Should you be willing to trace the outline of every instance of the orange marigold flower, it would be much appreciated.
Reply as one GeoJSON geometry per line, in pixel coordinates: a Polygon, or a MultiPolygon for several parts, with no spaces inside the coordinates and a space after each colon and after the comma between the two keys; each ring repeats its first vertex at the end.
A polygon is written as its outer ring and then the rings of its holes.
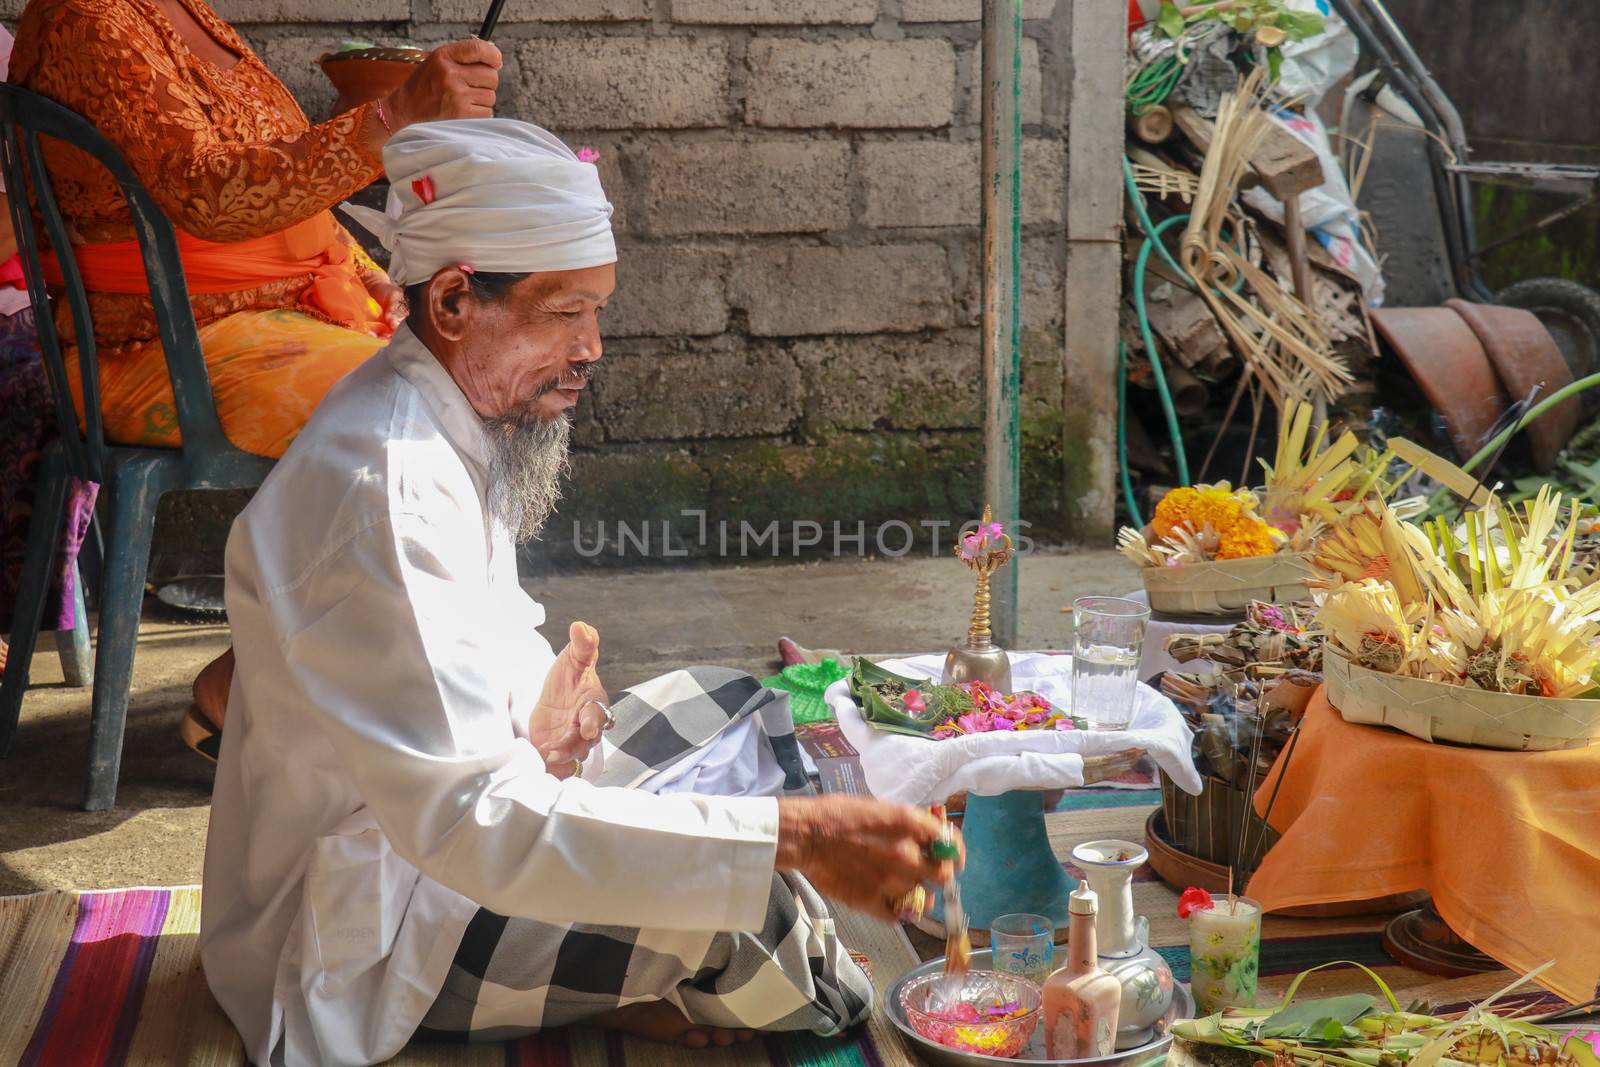
{"type": "Polygon", "coordinates": [[[1218,560],[1249,558],[1270,555],[1277,551],[1277,546],[1266,523],[1257,516],[1245,516],[1223,532],[1217,555],[1218,560]]]}
{"type": "Polygon", "coordinates": [[[1157,537],[1164,538],[1171,537],[1176,527],[1191,522],[1191,512],[1199,497],[1199,493],[1191,487],[1179,487],[1168,492],[1157,506],[1152,522],[1152,528],[1157,537]]]}

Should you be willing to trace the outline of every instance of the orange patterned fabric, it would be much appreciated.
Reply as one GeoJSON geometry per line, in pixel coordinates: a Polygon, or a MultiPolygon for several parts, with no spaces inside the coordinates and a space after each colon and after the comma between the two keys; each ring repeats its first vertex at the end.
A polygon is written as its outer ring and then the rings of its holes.
{"type": "MultiPolygon", "coordinates": [[[[330,324],[294,310],[235,313],[199,329],[223,431],[238,448],[259,455],[280,457],[328,390],[344,375],[374,355],[387,341],[330,324]]],[[[102,364],[100,386],[103,397],[107,439],[173,448],[180,442],[175,405],[160,343],[153,342],[124,359],[102,364]]],[[[75,353],[68,357],[68,375],[81,411],[75,353]]]]}
{"type": "MultiPolygon", "coordinates": [[[[262,239],[313,219],[381,176],[381,162],[370,147],[377,121],[371,104],[312,126],[288,91],[233,29],[202,0],[179,0],[218,44],[241,58],[227,70],[194,54],[154,0],[32,0],[24,12],[11,63],[11,80],[57,101],[89,119],[117,146],[163,211],[181,231],[204,242],[229,243],[262,239]]],[[[124,243],[134,237],[124,200],[111,178],[86,155],[64,144],[46,143],[45,157],[60,205],[79,245],[124,243]]],[[[99,292],[90,294],[103,380],[146,380],[165,368],[149,298],[137,293],[99,292]]],[[[293,321],[306,325],[359,325],[326,313],[306,296],[315,278],[307,271],[283,278],[242,277],[238,288],[190,294],[203,339],[218,336],[209,327],[239,313],[294,309],[293,321]]],[[[260,394],[236,403],[223,395],[231,376],[218,373],[217,352],[205,349],[220,407],[259,408],[264,418],[312,410],[321,393],[281,406],[260,394]]],[[[251,375],[251,387],[275,392],[338,379],[352,363],[331,374],[251,375]]],[[[128,399],[106,385],[103,407],[125,425],[128,399]]],[[[128,444],[171,444],[176,434],[123,436],[119,429],[107,435],[128,444]]],[[[272,426],[248,434],[252,441],[290,439],[297,427],[272,426]]],[[[339,257],[356,280],[377,280],[361,257],[339,257]]],[[[154,410],[135,413],[141,426],[159,426],[163,414],[154,410]]],[[[58,314],[64,340],[73,339],[70,319],[61,307],[58,314]]],[[[304,359],[333,358],[314,345],[306,345],[304,359]]],[[[334,223],[335,238],[354,251],[355,241],[334,223]]],[[[375,348],[372,336],[334,348],[375,348]]],[[[224,416],[224,426],[235,443],[247,447],[224,416]]],[[[316,330],[319,345],[333,336],[316,330]]]]}

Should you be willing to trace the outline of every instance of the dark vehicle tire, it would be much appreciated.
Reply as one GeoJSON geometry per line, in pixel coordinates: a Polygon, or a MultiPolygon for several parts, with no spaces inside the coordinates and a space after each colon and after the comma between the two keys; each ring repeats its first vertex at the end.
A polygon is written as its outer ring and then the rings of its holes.
{"type": "MultiPolygon", "coordinates": [[[[1498,304],[1527,310],[1535,314],[1550,332],[1576,379],[1600,372],[1600,293],[1580,283],[1560,278],[1536,278],[1515,283],[1498,293],[1495,298],[1498,304]]],[[[1600,386],[1579,394],[1586,417],[1600,416],[1600,386]]]]}

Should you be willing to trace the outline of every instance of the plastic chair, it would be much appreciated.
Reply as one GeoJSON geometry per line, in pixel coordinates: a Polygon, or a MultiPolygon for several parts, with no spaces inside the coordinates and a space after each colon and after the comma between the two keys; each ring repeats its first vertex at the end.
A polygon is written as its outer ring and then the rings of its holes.
{"type": "Polygon", "coordinates": [[[90,811],[113,807],[150,549],[159,499],[169,491],[256,487],[270,471],[274,461],[243,452],[229,442],[222,431],[190,304],[174,230],[116,149],[90,123],[60,104],[16,86],[0,83],[0,148],[19,246],[38,325],[39,341],[57,411],[61,437],[44,455],[12,636],[11,662],[0,686],[0,755],[7,755],[17,724],[48,586],[51,559],[62,528],[64,502],[71,477],[100,483],[99,520],[104,535],[99,580],[99,625],[94,674],[89,772],[83,807],[90,811]],[[107,445],[104,438],[93,325],[87,296],[40,149],[40,135],[71,144],[96,159],[118,183],[128,203],[141,251],[176,405],[182,445],[174,450],[107,445]],[[79,348],[79,375],[85,410],[85,431],[81,433],[68,384],[68,373],[43,280],[35,218],[22,191],[29,188],[59,266],[79,348]]]}

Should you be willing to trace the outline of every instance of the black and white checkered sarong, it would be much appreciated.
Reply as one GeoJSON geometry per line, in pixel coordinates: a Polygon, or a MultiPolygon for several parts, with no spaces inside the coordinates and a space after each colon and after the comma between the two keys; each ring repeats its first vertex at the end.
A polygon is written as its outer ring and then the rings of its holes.
{"type": "MultiPolygon", "coordinates": [[[[825,903],[801,875],[774,873],[765,922],[760,933],[686,932],[539,922],[480,910],[471,922],[444,985],[418,1031],[418,1039],[498,1041],[580,1021],[631,1004],[662,1000],[672,1003],[694,1024],[714,1027],[833,1034],[867,1017],[873,1001],[872,985],[839,940],[825,903]]],[[[608,734],[602,785],[634,787],[704,746],[746,716],[757,715],[791,781],[804,779],[787,706],[787,694],[764,689],[749,675],[726,668],[698,667],[673,672],[634,688],[613,706],[618,725],[608,734]]]]}

